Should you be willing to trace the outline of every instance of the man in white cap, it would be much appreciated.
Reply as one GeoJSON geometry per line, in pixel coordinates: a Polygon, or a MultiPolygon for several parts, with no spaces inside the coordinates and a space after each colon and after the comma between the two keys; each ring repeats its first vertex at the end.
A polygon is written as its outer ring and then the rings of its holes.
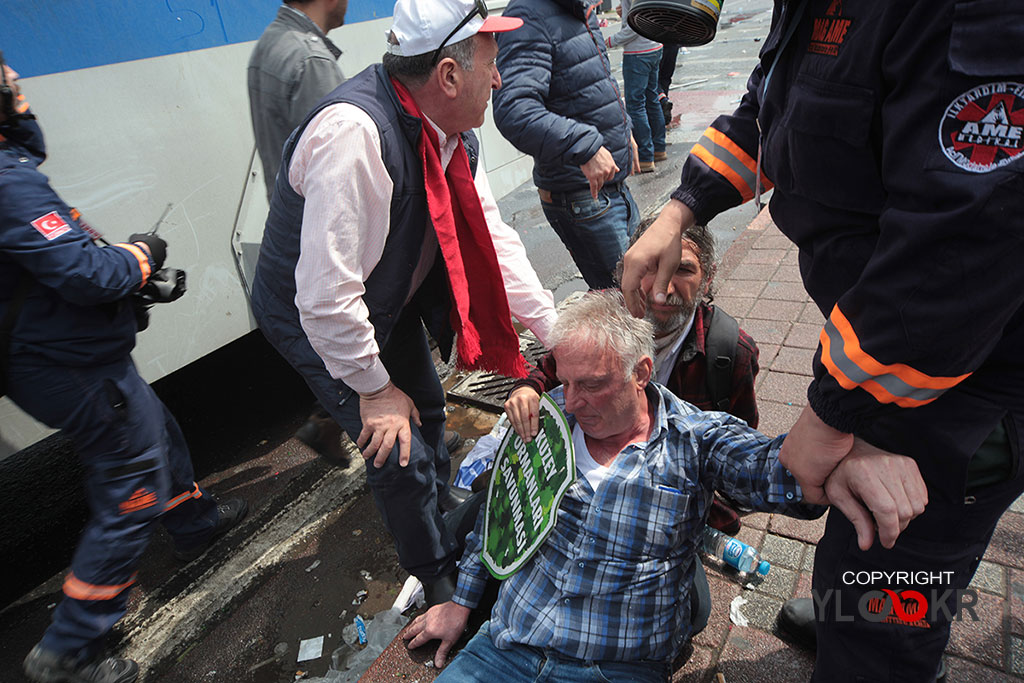
{"type": "Polygon", "coordinates": [[[483,169],[478,167],[479,145],[470,130],[482,124],[491,90],[502,85],[495,64],[497,47],[493,32],[517,29],[522,20],[489,16],[484,0],[398,0],[383,64],[373,65],[335,89],[311,113],[287,141],[270,208],[253,287],[253,312],[266,337],[302,375],[323,405],[362,449],[370,465],[366,474],[377,505],[394,538],[401,566],[423,582],[428,603],[447,601],[454,590],[456,543],[440,516],[453,503],[448,484],[451,461],[444,445],[445,395],[433,366],[424,325],[446,355],[457,335],[458,363],[463,368],[485,368],[518,377],[525,374],[512,314],[544,341],[556,316],[551,294],[542,288],[515,231],[502,222],[483,169]]]}

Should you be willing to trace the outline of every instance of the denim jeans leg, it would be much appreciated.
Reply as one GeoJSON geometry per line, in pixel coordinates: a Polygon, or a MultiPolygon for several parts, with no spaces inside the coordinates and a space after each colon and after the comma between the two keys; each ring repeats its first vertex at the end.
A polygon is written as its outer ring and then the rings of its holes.
{"type": "Polygon", "coordinates": [[[645,91],[646,114],[651,132],[652,146],[654,152],[662,152],[666,150],[666,124],[663,111],[659,99],[659,89],[658,80],[662,51],[641,55],[646,58],[650,69],[645,91]]]}
{"type": "Polygon", "coordinates": [[[463,683],[480,681],[523,680],[533,680],[545,659],[536,651],[531,648],[516,646],[506,650],[500,650],[494,645],[489,632],[490,621],[483,624],[478,631],[452,661],[448,664],[437,678],[437,683],[463,683]]]}
{"type": "Polygon", "coordinates": [[[654,153],[651,128],[648,118],[646,104],[646,90],[650,77],[649,60],[644,59],[646,55],[642,54],[627,54],[623,55],[622,69],[624,94],[627,112],[631,120],[634,139],[638,147],[638,157],[641,162],[652,162],[654,153]]]}
{"type": "Polygon", "coordinates": [[[565,193],[552,193],[552,202],[542,202],[542,207],[548,221],[570,253],[590,289],[606,289],[614,286],[614,270],[628,243],[628,239],[639,223],[639,211],[624,183],[621,190],[607,187],[602,189],[595,200],[587,190],[565,193]]]}

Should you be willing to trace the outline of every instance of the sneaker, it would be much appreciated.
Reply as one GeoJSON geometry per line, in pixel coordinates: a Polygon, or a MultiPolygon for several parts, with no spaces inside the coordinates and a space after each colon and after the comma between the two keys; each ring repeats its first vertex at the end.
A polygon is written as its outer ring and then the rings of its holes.
{"type": "Polygon", "coordinates": [[[227,500],[218,504],[217,508],[218,514],[218,520],[211,536],[203,543],[191,549],[174,549],[174,557],[180,561],[189,562],[201,556],[214,541],[225,534],[239,523],[247,515],[248,503],[243,499],[238,498],[227,500]]]}
{"type": "Polygon", "coordinates": [[[338,467],[347,468],[350,462],[342,445],[342,430],[339,424],[326,413],[322,415],[314,413],[294,434],[297,439],[311,448],[319,455],[330,463],[338,467]]]}
{"type": "Polygon", "coordinates": [[[38,683],[133,683],[138,679],[139,665],[133,660],[113,657],[84,663],[76,662],[71,657],[59,655],[36,644],[24,660],[23,667],[24,673],[29,679],[38,683]]]}

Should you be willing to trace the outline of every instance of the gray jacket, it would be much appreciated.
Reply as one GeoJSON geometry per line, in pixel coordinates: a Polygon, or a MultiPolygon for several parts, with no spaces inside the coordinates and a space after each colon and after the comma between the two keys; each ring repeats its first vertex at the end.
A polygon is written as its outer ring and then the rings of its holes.
{"type": "Polygon", "coordinates": [[[622,47],[625,53],[642,53],[655,51],[662,48],[662,44],[644,37],[635,32],[628,24],[626,20],[632,4],[633,0],[620,0],[622,12],[622,20],[620,30],[609,38],[612,47],[622,47]]]}
{"type": "Polygon", "coordinates": [[[310,18],[299,11],[282,4],[275,19],[267,28],[255,46],[248,65],[248,85],[252,123],[258,152],[262,162],[269,200],[280,163],[283,145],[288,136],[320,99],[345,80],[336,60],[342,52],[310,18]]]}

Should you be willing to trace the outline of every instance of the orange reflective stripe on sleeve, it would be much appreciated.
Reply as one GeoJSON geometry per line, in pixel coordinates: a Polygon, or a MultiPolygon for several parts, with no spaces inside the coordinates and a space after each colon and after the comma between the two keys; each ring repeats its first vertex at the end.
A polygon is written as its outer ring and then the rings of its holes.
{"type": "Polygon", "coordinates": [[[202,493],[197,483],[194,482],[194,486],[193,490],[185,492],[173,498],[166,504],[164,509],[165,511],[170,510],[179,505],[187,500],[201,497],[202,493]]]}
{"type": "Polygon", "coordinates": [[[703,135],[719,146],[731,154],[752,173],[756,173],[756,161],[724,134],[713,128],[707,128],[703,135]]]}
{"type": "Polygon", "coordinates": [[[741,175],[737,173],[724,162],[715,157],[713,154],[699,143],[692,148],[690,153],[695,156],[729,181],[741,195],[743,201],[747,201],[753,198],[752,183],[748,184],[741,175]]]}
{"type": "Polygon", "coordinates": [[[142,286],[146,283],[151,273],[151,269],[148,256],[138,245],[130,243],[118,243],[112,246],[123,248],[133,255],[138,261],[142,277],[142,286]]]}
{"type": "Polygon", "coordinates": [[[953,377],[930,376],[905,364],[883,364],[862,349],[860,342],[852,326],[837,305],[832,311],[820,335],[822,350],[821,360],[831,376],[845,389],[850,390],[859,387],[865,390],[881,403],[892,403],[905,408],[917,407],[932,402],[948,389],[967,378],[971,373],[953,377]]]}
{"type": "Polygon", "coordinates": [[[109,600],[115,598],[132,585],[136,579],[135,573],[127,583],[119,585],[96,585],[87,583],[75,577],[73,573],[69,573],[63,585],[63,591],[68,597],[79,600],[109,600]]]}
{"type": "MultiPolygon", "coordinates": [[[[731,139],[716,129],[709,127],[698,142],[692,149],[691,153],[728,181],[739,193],[743,201],[753,198],[757,174],[756,161],[731,139]]],[[[762,184],[766,190],[773,186],[762,174],[762,184]]]]}

